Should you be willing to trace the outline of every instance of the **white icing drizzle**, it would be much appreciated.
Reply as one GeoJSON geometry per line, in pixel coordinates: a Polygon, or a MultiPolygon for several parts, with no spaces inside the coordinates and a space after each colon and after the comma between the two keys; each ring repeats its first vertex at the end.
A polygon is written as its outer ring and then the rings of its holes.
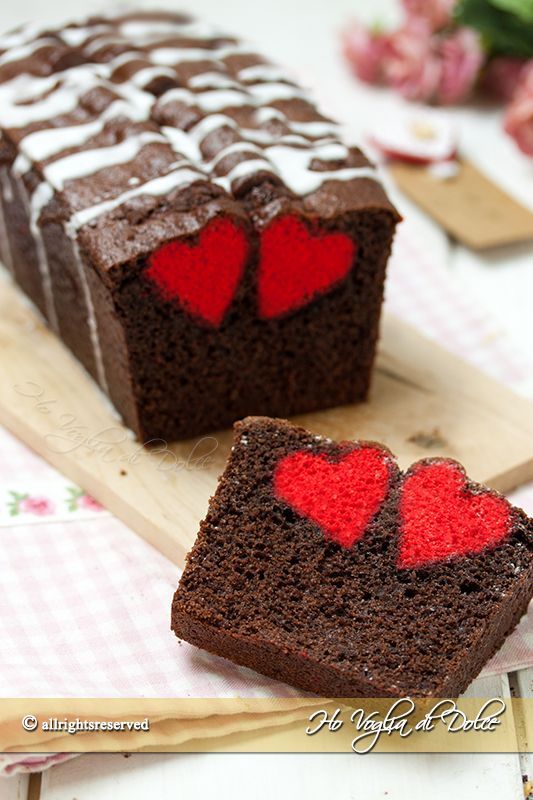
{"type": "Polygon", "coordinates": [[[39,185],[34,192],[31,198],[31,214],[30,218],[32,226],[36,226],[41,213],[46,204],[52,199],[54,193],[51,185],[43,180],[39,185]]]}
{"type": "Polygon", "coordinates": [[[339,142],[328,142],[321,144],[316,144],[311,148],[309,150],[313,158],[321,159],[325,161],[329,161],[342,160],[348,158],[349,154],[348,149],[345,145],[339,142]]]}
{"type": "Polygon", "coordinates": [[[191,135],[180,129],[168,126],[162,126],[161,131],[166,137],[175,152],[180,153],[194,163],[198,165],[201,161],[201,154],[198,145],[191,135]]]}
{"type": "Polygon", "coordinates": [[[211,39],[221,34],[216,27],[202,21],[192,20],[181,23],[168,21],[145,20],[139,21],[132,20],[122,23],[119,27],[119,32],[124,38],[134,40],[142,45],[147,44],[156,39],[182,37],[204,39],[211,39]]]}
{"type": "Polygon", "coordinates": [[[51,327],[54,331],[58,332],[59,328],[54,299],[51,275],[47,255],[38,221],[42,210],[53,195],[52,187],[43,182],[38,186],[30,198],[22,179],[17,173],[13,172],[14,178],[18,185],[19,191],[27,209],[30,225],[30,229],[35,245],[38,267],[41,277],[46,316],[51,327]]]}
{"type": "Polygon", "coordinates": [[[87,324],[95,361],[97,382],[107,395],[109,392],[108,385],[100,340],[96,315],[94,304],[88,281],[87,272],[82,260],[79,246],[77,240],[73,240],[72,245],[73,253],[80,284],[81,285],[87,311],[87,324]]]}
{"type": "Polygon", "coordinates": [[[59,78],[59,74],[49,78],[30,78],[26,75],[20,75],[11,81],[0,84],[0,125],[5,128],[14,128],[27,126],[33,123],[51,119],[62,114],[71,113],[78,105],[80,96],[98,83],[101,78],[102,69],[99,64],[72,68],[65,72],[63,80],[59,78]],[[44,95],[42,99],[21,104],[21,99],[28,100],[48,91],[49,87],[54,85],[59,79],[61,83],[56,90],[44,95]],[[34,90],[34,95],[23,97],[18,93],[22,85],[34,90]]]}
{"type": "Polygon", "coordinates": [[[278,137],[266,130],[258,129],[253,129],[241,128],[240,131],[245,138],[254,143],[266,145],[278,141],[278,137]]]}
{"type": "MultiPolygon", "coordinates": [[[[329,152],[322,150],[327,142],[318,141],[312,149],[306,137],[336,137],[338,128],[331,122],[290,122],[280,110],[268,106],[277,100],[300,98],[307,99],[306,92],[291,84],[279,82],[286,79],[285,72],[274,65],[262,63],[238,71],[239,80],[268,82],[243,85],[223,74],[212,70],[192,77],[188,86],[205,91],[193,92],[184,88],[169,90],[159,101],[163,103],[178,101],[199,106],[207,114],[188,135],[167,126],[161,131],[176,151],[185,154],[193,164],[201,165],[200,144],[207,134],[221,125],[230,125],[252,143],[236,143],[218,154],[206,168],[213,169],[228,153],[247,150],[261,154],[261,158],[248,160],[263,169],[267,166],[280,174],[292,190],[300,194],[311,191],[333,173],[339,180],[362,174],[360,170],[317,171],[309,169],[313,158],[338,159],[347,157],[347,149],[333,140],[329,152]],[[280,137],[259,129],[240,129],[230,116],[216,113],[225,108],[241,105],[256,105],[258,124],[278,119],[293,133],[280,137]],[[253,142],[266,146],[262,152],[253,142]]],[[[41,160],[60,153],[62,149],[83,144],[102,130],[108,120],[121,114],[132,116],[131,109],[136,109],[139,117],[148,118],[154,100],[141,89],[154,78],[162,75],[175,77],[175,73],[164,65],[186,60],[199,59],[222,63],[223,58],[249,51],[244,45],[237,44],[218,48],[169,48],[158,46],[146,52],[131,50],[104,64],[85,65],[48,78],[26,79],[26,95],[38,99],[23,106],[10,102],[0,113],[0,122],[5,125],[22,125],[74,110],[82,93],[111,75],[121,65],[149,54],[154,67],[140,69],[132,76],[131,84],[113,84],[113,88],[123,96],[124,100],[114,102],[98,120],[77,126],[31,133],[21,141],[21,155],[15,166],[21,173],[29,168],[28,160],[41,160]],[[48,92],[41,100],[38,95],[48,92]]],[[[59,190],[68,179],[89,175],[135,153],[142,140],[134,138],[111,148],[102,147],[61,159],[45,168],[45,177],[59,190]]],[[[159,41],[161,36],[215,36],[214,30],[193,22],[180,23],[142,20],[132,20],[119,26],[120,35],[134,38],[136,46],[159,41]]],[[[99,33],[104,34],[88,44],[87,52],[94,51],[106,44],[124,41],[105,25],[68,28],[63,32],[65,41],[77,46],[99,33]]],[[[18,96],[16,79],[0,87],[0,100],[8,94],[8,99],[18,96]]],[[[240,176],[245,167],[240,163],[230,174],[216,179],[231,190],[231,178],[240,176]]],[[[38,48],[40,39],[28,45],[27,36],[22,36],[18,46],[38,48]]]]}
{"type": "Polygon", "coordinates": [[[92,137],[98,134],[104,127],[105,121],[100,118],[92,122],[63,128],[59,127],[36,131],[25,136],[19,143],[20,151],[31,161],[42,161],[70,148],[81,146],[92,137]]]}
{"type": "Polygon", "coordinates": [[[265,81],[289,81],[290,79],[285,70],[275,64],[262,63],[241,69],[238,73],[238,77],[240,81],[248,82],[265,81]]]}
{"type": "MultiPolygon", "coordinates": [[[[288,143],[292,141],[294,144],[307,146],[311,143],[303,136],[295,136],[287,135],[279,137],[265,130],[250,128],[240,128],[234,119],[226,115],[219,113],[207,115],[202,119],[186,133],[182,132],[184,136],[194,142],[196,155],[190,155],[195,160],[201,160],[199,146],[206,137],[215,130],[224,126],[232,128],[252,144],[254,143],[266,145],[277,143],[288,143]]],[[[170,136],[172,132],[180,129],[164,128],[165,133],[170,136]]],[[[327,142],[315,139],[314,144],[321,144],[327,142]]],[[[279,111],[279,117],[285,121],[286,117],[279,111]]],[[[266,111],[269,109],[259,109],[258,112],[266,111]]],[[[307,123],[301,123],[302,127],[307,123]]],[[[180,150],[185,154],[185,150],[180,150]]]]}
{"type": "Polygon", "coordinates": [[[142,148],[151,143],[168,143],[163,134],[148,132],[144,132],[128,138],[116,145],[78,152],[53,162],[43,169],[43,173],[48,182],[57,190],[61,190],[64,186],[65,181],[72,180],[92,175],[107,167],[127,163],[136,157],[142,148]]]}
{"type": "MultiPolygon", "coordinates": [[[[289,121],[284,113],[268,104],[281,99],[308,98],[304,91],[291,84],[271,81],[273,77],[283,78],[286,73],[271,64],[258,64],[240,71],[239,76],[253,80],[262,79],[270,82],[243,86],[212,69],[193,77],[189,85],[204,91],[191,92],[188,88],[171,89],[158,100],[161,104],[178,101],[199,107],[207,114],[189,134],[171,133],[176,130],[166,126],[162,132],[176,152],[184,153],[196,166],[202,166],[199,146],[207,134],[222,125],[229,125],[250,142],[248,147],[239,144],[238,149],[253,151],[256,144],[265,146],[261,159],[263,170],[265,160],[271,159],[270,169],[282,175],[293,192],[304,193],[307,187],[320,185],[329,173],[309,169],[313,158],[338,159],[347,157],[347,150],[338,142],[336,156],[310,149],[307,137],[330,137],[334,146],[338,128],[332,123],[317,121],[296,123],[289,121]],[[256,117],[260,125],[276,118],[292,132],[281,137],[260,129],[240,129],[230,116],[217,113],[223,109],[242,105],[257,106],[256,117]]],[[[59,154],[62,148],[82,144],[103,129],[105,122],[119,112],[132,108],[141,109],[140,116],[148,119],[154,99],[140,88],[155,76],[164,75],[176,76],[173,71],[162,66],[141,69],[133,75],[130,84],[112,84],[114,89],[125,97],[121,108],[113,103],[98,121],[57,131],[41,131],[31,134],[21,141],[21,152],[33,161],[59,154]]],[[[34,120],[52,106],[56,112],[76,105],[80,94],[92,84],[100,82],[122,64],[139,57],[139,53],[133,50],[103,65],[92,65],[67,71],[66,80],[62,82],[43,99],[24,107],[22,116],[34,120]],[[72,77],[77,71],[81,80],[75,91],[72,86],[72,77]]],[[[191,56],[208,56],[211,62],[246,50],[241,44],[214,49],[200,48],[169,48],[155,47],[151,52],[152,61],[172,60],[184,50],[191,56]]],[[[98,148],[92,152],[82,175],[88,175],[113,163],[113,153],[126,153],[137,145],[122,143],[120,148],[98,148]]],[[[65,161],[61,159],[49,172],[51,180],[61,171],[62,179],[56,185],[59,189],[68,177],[69,168],[82,163],[83,154],[76,154],[65,161]]],[[[191,24],[177,25],[171,23],[172,33],[183,33],[185,27],[190,36],[191,24]]],[[[150,41],[157,37],[152,26],[143,22],[142,27],[150,41]]],[[[139,30],[136,20],[132,28],[128,22],[121,26],[121,30],[139,30]]],[[[207,168],[212,169],[228,152],[217,156],[207,168]]],[[[234,174],[233,169],[223,184],[231,190],[228,180],[234,174]]],[[[17,166],[26,170],[29,165],[21,160],[17,166]]],[[[342,176],[355,176],[353,171],[342,171],[342,176]]],[[[87,39],[91,30],[86,28],[82,35],[87,39]]],[[[327,142],[315,141],[315,146],[323,146],[327,142]]],[[[38,94],[39,86],[34,86],[33,95],[38,94]]],[[[82,173],[74,172],[70,177],[74,178],[82,173]]],[[[165,31],[169,33],[169,26],[164,22],[165,31]]],[[[109,39],[104,35],[98,42],[109,39]]]]}
{"type": "Polygon", "coordinates": [[[258,123],[263,124],[272,120],[278,120],[286,123],[287,119],[286,115],[279,109],[271,107],[266,106],[258,108],[255,114],[258,123]]]}
{"type": "Polygon", "coordinates": [[[22,46],[39,37],[41,33],[45,31],[45,26],[41,23],[31,22],[22,26],[18,29],[10,33],[0,36],[0,49],[6,50],[8,49],[22,46]]]}
{"type": "MultiPolygon", "coordinates": [[[[265,145],[277,143],[287,143],[291,142],[298,145],[320,144],[335,141],[338,132],[332,123],[317,122],[301,123],[290,122],[280,111],[279,114],[269,116],[264,119],[279,119],[292,130],[300,130],[302,134],[287,134],[279,136],[261,128],[240,128],[232,117],[220,114],[207,115],[193,129],[188,131],[188,136],[194,136],[195,140],[200,142],[210,133],[219,127],[228,126],[239,132],[243,137],[252,142],[265,145]],[[325,134],[323,138],[316,139],[312,138],[321,133],[325,134]]],[[[259,109],[258,111],[268,111],[271,109],[259,109]]]]}
{"type": "MultiPolygon", "coordinates": [[[[130,105],[132,112],[138,114],[138,119],[143,120],[149,119],[154,101],[154,97],[140,88],[128,83],[116,84],[118,83],[111,83],[107,86],[109,88],[124,99],[130,105]]],[[[136,119],[132,115],[130,119],[136,119]]]]}
{"type": "Polygon", "coordinates": [[[9,181],[9,177],[6,168],[0,168],[0,183],[1,187],[0,196],[0,256],[4,264],[10,272],[14,273],[14,267],[4,211],[4,199],[7,203],[7,193],[4,187],[9,181]]]}
{"type": "Polygon", "coordinates": [[[257,84],[247,86],[246,91],[230,89],[209,89],[196,93],[184,88],[171,89],[161,97],[160,102],[165,104],[171,102],[178,101],[197,106],[207,113],[211,113],[236,106],[255,105],[283,100],[306,97],[305,93],[296,87],[281,83],[257,84]]]}
{"type": "Polygon", "coordinates": [[[188,105],[195,105],[207,113],[211,113],[234,106],[253,105],[252,97],[241,91],[229,90],[221,90],[217,89],[194,93],[187,89],[177,88],[168,91],[162,96],[161,101],[164,104],[177,101],[185,103],[188,105]]]}
{"type": "Polygon", "coordinates": [[[230,89],[243,90],[240,84],[223,73],[212,71],[207,72],[194,75],[188,80],[188,86],[192,89],[230,89]]]}
{"type": "Polygon", "coordinates": [[[17,175],[21,175],[27,173],[31,168],[31,162],[24,153],[19,153],[15,159],[12,166],[13,172],[17,175]]]}
{"type": "Polygon", "coordinates": [[[85,27],[67,27],[59,33],[61,40],[70,47],[77,48],[83,44],[91,37],[108,31],[110,26],[102,24],[98,25],[85,27]]]}
{"type": "Polygon", "coordinates": [[[0,56],[0,66],[12,62],[29,58],[38,50],[47,46],[52,46],[57,45],[57,41],[49,37],[46,38],[38,39],[31,43],[11,48],[5,52],[0,56]]]}
{"type": "MultiPolygon", "coordinates": [[[[286,134],[278,138],[271,137],[271,141],[267,144],[280,144],[291,145],[299,147],[308,147],[310,143],[308,139],[303,136],[295,134],[286,134]]],[[[319,145],[329,143],[336,143],[330,139],[324,140],[314,140],[313,143],[319,145]]]]}
{"type": "Polygon", "coordinates": [[[206,166],[210,170],[214,168],[221,161],[227,156],[236,152],[253,152],[263,157],[264,152],[261,148],[247,141],[240,141],[231,144],[226,147],[221,149],[211,160],[206,166]]]}
{"type": "Polygon", "coordinates": [[[159,47],[154,49],[150,52],[150,60],[159,65],[169,66],[185,62],[207,60],[217,60],[217,54],[215,50],[211,50],[196,48],[159,47]]]}
{"type": "Polygon", "coordinates": [[[270,83],[260,83],[253,85],[247,85],[247,89],[252,95],[255,100],[256,104],[267,105],[273,102],[281,100],[289,100],[297,98],[308,100],[309,98],[307,93],[298,87],[285,83],[274,82],[270,83]]]}
{"type": "Polygon", "coordinates": [[[218,48],[212,48],[159,47],[149,50],[150,58],[154,63],[168,66],[177,64],[196,61],[204,61],[219,62],[228,57],[237,55],[250,53],[250,48],[241,43],[234,45],[228,45],[218,48]]]}
{"type": "Polygon", "coordinates": [[[260,159],[251,159],[240,162],[225,176],[212,177],[212,180],[227,191],[231,191],[233,182],[243,177],[262,171],[270,172],[271,173],[275,171],[271,163],[262,158],[260,159]]]}
{"type": "Polygon", "coordinates": [[[1,188],[2,196],[5,201],[9,203],[13,202],[14,196],[11,184],[7,170],[5,176],[2,181],[1,188]]]}
{"type": "Polygon", "coordinates": [[[69,113],[75,109],[82,95],[95,86],[104,86],[131,103],[130,113],[148,118],[154,100],[153,96],[128,83],[110,83],[106,81],[120,64],[139,58],[139,53],[123,54],[110,62],[85,64],[46,76],[33,76],[22,74],[0,84],[0,126],[5,127],[23,127],[33,123],[48,120],[62,113],[69,113]],[[125,62],[124,55],[129,56],[125,62]]]}
{"type": "MultiPolygon", "coordinates": [[[[291,134],[277,138],[267,132],[255,138],[257,143],[266,145],[263,150],[248,141],[234,143],[218,153],[206,167],[210,171],[228,154],[239,151],[255,152],[260,158],[240,162],[225,175],[211,178],[230,193],[234,181],[259,170],[273,172],[281,177],[294,194],[304,195],[316,190],[327,180],[349,180],[362,177],[376,178],[375,172],[371,167],[330,170],[315,170],[311,168],[313,160],[334,161],[347,159],[348,150],[342,143],[333,139],[338,129],[334,124],[319,121],[306,123],[291,123],[280,110],[263,106],[257,110],[258,121],[280,120],[292,130],[297,130],[303,135],[291,134]],[[311,147],[306,135],[326,135],[326,141],[315,141],[311,147]]],[[[258,98],[272,102],[277,95],[292,96],[306,96],[298,87],[278,83],[274,84],[259,84],[248,87],[254,96],[250,97],[245,93],[235,93],[229,90],[192,93],[186,89],[172,89],[162,97],[164,102],[180,101],[195,104],[204,110],[217,110],[230,107],[234,96],[246,98],[247,103],[258,103],[258,98]],[[211,97],[219,100],[211,109],[211,97]]],[[[224,114],[213,113],[206,116],[187,133],[198,147],[207,135],[222,126],[229,126],[246,136],[247,140],[254,138],[249,130],[240,132],[235,120],[224,114]]]]}
{"type": "Polygon", "coordinates": [[[175,80],[176,76],[174,71],[169,68],[161,66],[154,66],[142,69],[132,75],[131,80],[136,87],[143,88],[155,79],[162,77],[169,77],[175,80]]]}
{"type": "Polygon", "coordinates": [[[291,129],[308,137],[334,137],[339,135],[339,127],[333,123],[318,121],[300,122],[292,121],[290,124],[291,129]]]}
{"type": "MultiPolygon", "coordinates": [[[[263,158],[241,161],[224,176],[212,176],[212,180],[227,191],[231,191],[233,181],[261,170],[279,175],[290,189],[296,194],[305,195],[317,190],[327,180],[349,180],[357,178],[368,178],[375,180],[375,170],[370,167],[347,168],[335,170],[312,170],[309,163],[314,159],[332,160],[345,157],[346,150],[343,145],[326,143],[325,145],[311,149],[307,147],[298,149],[291,146],[279,144],[262,149],[258,148],[254,149],[263,158]]],[[[242,143],[237,143],[221,151],[214,160],[215,164],[231,151],[241,150],[253,150],[253,146],[242,143]]]]}
{"type": "Polygon", "coordinates": [[[148,119],[148,111],[146,107],[140,108],[122,99],[113,102],[106,108],[99,118],[91,122],[72,126],[51,128],[30,133],[20,141],[19,146],[21,151],[32,161],[43,161],[63,151],[73,147],[80,147],[102,131],[109,121],[122,117],[135,121],[143,121],[148,119]]]}
{"type": "Polygon", "coordinates": [[[128,50],[115,57],[109,64],[111,68],[111,71],[114,71],[133,61],[141,59],[146,60],[146,54],[142,53],[138,50],[128,50]]]}
{"type": "Polygon", "coordinates": [[[189,162],[183,161],[179,167],[177,161],[176,169],[166,175],[155,178],[121,194],[114,198],[81,210],[72,215],[66,226],[67,233],[74,238],[79,228],[103,214],[113,210],[131,199],[143,194],[157,196],[166,194],[180,186],[187,186],[198,180],[205,180],[206,176],[198,171],[190,168],[189,162]]]}
{"type": "MultiPolygon", "coordinates": [[[[311,149],[299,149],[282,145],[275,145],[265,149],[269,160],[273,164],[277,173],[282,176],[284,181],[296,194],[305,195],[315,191],[327,180],[339,180],[344,181],[359,178],[367,178],[376,179],[375,169],[368,167],[346,168],[342,169],[325,171],[312,170],[309,163],[315,158],[331,159],[331,156],[327,157],[319,152],[318,148],[311,149]]],[[[335,145],[326,145],[332,147],[335,145]]]]}
{"type": "Polygon", "coordinates": [[[202,119],[188,131],[188,134],[197,145],[199,146],[203,140],[213,131],[221,127],[228,126],[238,131],[238,127],[236,121],[227,115],[219,114],[212,114],[206,116],[202,119]]]}
{"type": "Polygon", "coordinates": [[[85,46],[84,50],[87,55],[93,55],[101,49],[107,46],[116,44],[123,45],[124,43],[123,39],[110,32],[109,35],[105,35],[97,38],[85,46]]]}

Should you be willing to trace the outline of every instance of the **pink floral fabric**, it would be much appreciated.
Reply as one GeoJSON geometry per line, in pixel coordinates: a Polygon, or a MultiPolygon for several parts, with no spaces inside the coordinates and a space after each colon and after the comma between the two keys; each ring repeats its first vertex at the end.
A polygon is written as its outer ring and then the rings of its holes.
{"type": "Polygon", "coordinates": [[[0,524],[6,521],[7,516],[11,522],[21,522],[36,521],[35,518],[69,519],[73,514],[78,518],[88,518],[101,513],[105,510],[98,501],[78,487],[69,485],[67,481],[53,481],[45,480],[38,491],[47,493],[39,493],[30,488],[26,489],[19,486],[12,488],[13,484],[7,484],[4,488],[0,488],[0,524]]]}

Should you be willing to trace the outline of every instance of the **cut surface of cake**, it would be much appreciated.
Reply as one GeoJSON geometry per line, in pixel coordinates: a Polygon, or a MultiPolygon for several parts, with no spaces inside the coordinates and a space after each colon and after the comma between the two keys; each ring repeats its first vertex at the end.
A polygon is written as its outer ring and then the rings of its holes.
{"type": "Polygon", "coordinates": [[[2,260],[54,329],[99,383],[138,438],[183,438],[228,425],[247,414],[287,415],[360,400],[367,396],[377,336],[386,264],[398,215],[361,150],[343,145],[337,125],[323,115],[290,76],[241,41],[181,14],[142,11],[113,16],[97,16],[56,29],[28,25],[0,38],[0,243],[2,260]]]}
{"type": "Polygon", "coordinates": [[[305,690],[334,697],[374,696],[455,697],[465,690],[525,612],[533,592],[533,521],[497,493],[470,481],[459,463],[445,458],[424,459],[402,473],[392,453],[374,442],[333,442],[281,420],[251,417],[235,425],[235,441],[229,461],[187,561],[172,607],[172,627],[176,635],[198,646],[305,690]]]}

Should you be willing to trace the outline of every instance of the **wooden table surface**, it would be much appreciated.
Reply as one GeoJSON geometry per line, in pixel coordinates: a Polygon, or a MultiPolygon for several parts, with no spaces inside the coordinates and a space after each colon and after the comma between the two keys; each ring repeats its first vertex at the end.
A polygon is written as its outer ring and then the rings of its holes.
{"type": "MultiPolygon", "coordinates": [[[[290,798],[305,791],[308,797],[360,798],[366,800],[412,798],[471,800],[475,798],[513,800],[523,798],[523,774],[533,775],[531,756],[507,755],[352,755],[200,755],[87,755],[45,772],[41,782],[18,777],[0,782],[0,800],[27,800],[35,800],[68,800],[134,800],[147,798],[191,800],[216,792],[218,800],[246,798],[290,798]]],[[[265,52],[289,66],[316,91],[325,109],[344,122],[351,137],[361,141],[372,119],[387,112],[392,96],[357,84],[339,59],[338,32],[351,16],[392,21],[397,13],[400,0],[273,0],[259,4],[242,0],[184,0],[178,3],[153,0],[144,5],[189,9],[257,42],[265,52]]],[[[531,349],[533,330],[531,299],[533,292],[532,248],[524,244],[480,256],[452,243],[430,220],[403,197],[395,197],[412,231],[421,237],[434,258],[448,265],[450,280],[460,284],[496,317],[518,347],[531,349]]],[[[501,113],[478,108],[452,110],[460,129],[462,152],[519,200],[533,208],[533,160],[525,159],[501,131],[501,113]]],[[[50,22],[106,7],[105,3],[84,2],[73,5],[65,0],[22,0],[4,5],[0,14],[0,28],[5,29],[24,20],[44,17],[50,22]]],[[[489,696],[509,695],[509,682],[525,696],[531,693],[533,670],[478,682],[478,690],[489,696]]]]}

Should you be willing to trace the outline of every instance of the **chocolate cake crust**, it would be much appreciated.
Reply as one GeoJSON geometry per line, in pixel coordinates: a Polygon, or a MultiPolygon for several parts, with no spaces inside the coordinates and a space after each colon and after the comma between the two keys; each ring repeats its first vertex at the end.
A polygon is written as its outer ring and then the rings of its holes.
{"type": "MultiPolygon", "coordinates": [[[[411,544],[411,554],[404,552],[407,540],[404,500],[408,478],[419,471],[441,466],[453,480],[465,478],[458,464],[447,459],[418,462],[406,473],[400,472],[392,455],[374,443],[335,443],[280,420],[252,418],[237,424],[233,451],[188,560],[172,606],[172,628],[177,635],[198,646],[305,690],[328,696],[458,696],[500,646],[526,610],[533,591],[533,521],[494,492],[468,481],[461,487],[460,502],[471,503],[476,496],[483,498],[479,513],[497,525],[500,512],[505,514],[507,530],[498,542],[479,549],[424,562],[411,544]],[[322,514],[322,526],[288,501],[292,484],[287,482],[285,500],[275,494],[279,465],[292,455],[305,453],[336,465],[362,449],[382,453],[389,470],[385,495],[357,540],[345,547],[325,531],[328,509],[317,505],[316,515],[322,514]]],[[[459,531],[455,548],[474,546],[475,530],[459,531]]],[[[429,554],[441,545],[428,541],[424,546],[429,554]]],[[[332,531],[341,512],[330,515],[332,531]]],[[[450,508],[444,507],[449,519],[454,512],[452,497],[450,508]]],[[[427,512],[420,506],[419,519],[427,512]]]]}

